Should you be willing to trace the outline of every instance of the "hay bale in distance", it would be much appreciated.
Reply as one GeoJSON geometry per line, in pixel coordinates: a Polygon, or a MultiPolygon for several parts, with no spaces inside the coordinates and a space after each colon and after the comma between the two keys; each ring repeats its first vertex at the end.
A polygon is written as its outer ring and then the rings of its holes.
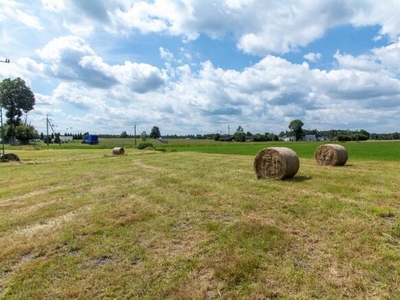
{"type": "Polygon", "coordinates": [[[113,148],[113,155],[124,155],[124,148],[122,147],[117,147],[113,148]]]}
{"type": "Polygon", "coordinates": [[[3,157],[3,155],[0,155],[0,160],[5,161],[15,161],[19,162],[20,160],[20,159],[16,154],[12,153],[5,153],[3,157]]]}
{"type": "Polygon", "coordinates": [[[341,166],[345,164],[347,162],[348,158],[348,154],[347,150],[343,146],[336,144],[325,144],[323,145],[322,145],[317,148],[314,156],[318,164],[318,165],[325,166],[341,166]]]}
{"type": "Polygon", "coordinates": [[[270,147],[259,151],[255,158],[254,163],[254,169],[257,175],[257,179],[268,178],[281,179],[293,177],[297,172],[299,168],[300,163],[296,153],[291,149],[284,147],[270,147]]]}

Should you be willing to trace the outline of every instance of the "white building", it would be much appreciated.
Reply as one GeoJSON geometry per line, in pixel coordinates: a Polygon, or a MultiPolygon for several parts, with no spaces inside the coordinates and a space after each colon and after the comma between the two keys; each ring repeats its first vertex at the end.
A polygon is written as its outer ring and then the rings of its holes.
{"type": "Polygon", "coordinates": [[[60,140],[63,144],[64,143],[68,142],[73,141],[73,136],[60,136],[60,140]]]}

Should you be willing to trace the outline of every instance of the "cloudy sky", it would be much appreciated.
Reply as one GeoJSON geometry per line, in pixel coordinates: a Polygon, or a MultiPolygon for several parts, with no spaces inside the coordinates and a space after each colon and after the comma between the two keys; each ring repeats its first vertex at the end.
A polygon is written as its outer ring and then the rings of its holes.
{"type": "Polygon", "coordinates": [[[131,134],[136,123],[138,132],[150,133],[152,126],[158,126],[162,134],[194,134],[221,133],[234,132],[239,125],[251,133],[279,132],[287,130],[291,119],[303,120],[305,129],[364,129],[372,133],[386,133],[400,131],[400,1],[396,0],[162,0],[0,0],[0,60],[11,59],[11,64],[0,63],[0,79],[21,77],[36,95],[36,105],[26,119],[40,132],[46,132],[46,114],[50,117],[56,131],[62,132],[119,133],[126,131],[131,134]]]}

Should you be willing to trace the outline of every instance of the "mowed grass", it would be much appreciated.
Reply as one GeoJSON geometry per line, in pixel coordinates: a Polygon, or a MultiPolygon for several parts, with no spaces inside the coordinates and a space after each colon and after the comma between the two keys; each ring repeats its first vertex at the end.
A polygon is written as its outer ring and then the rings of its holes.
{"type": "Polygon", "coordinates": [[[0,299],[285,299],[394,299],[400,294],[400,193],[398,188],[400,169],[398,160],[367,159],[350,151],[348,163],[342,167],[319,167],[313,158],[307,157],[311,147],[300,156],[300,169],[294,178],[286,180],[257,180],[253,168],[254,156],[172,151],[142,151],[126,147],[124,156],[113,156],[110,149],[77,149],[15,150],[22,162],[0,163],[1,179],[0,200],[0,299]]]}

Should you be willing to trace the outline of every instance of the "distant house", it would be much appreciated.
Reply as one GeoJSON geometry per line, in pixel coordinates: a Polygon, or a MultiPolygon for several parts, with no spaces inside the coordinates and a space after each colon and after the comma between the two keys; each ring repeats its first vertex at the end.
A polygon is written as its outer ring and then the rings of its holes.
{"type": "Polygon", "coordinates": [[[219,140],[220,141],[233,141],[233,136],[225,135],[224,135],[220,137],[219,140]]]}
{"type": "Polygon", "coordinates": [[[316,135],[305,135],[304,140],[307,141],[317,141],[317,139],[316,135]]]}
{"type": "Polygon", "coordinates": [[[290,141],[296,141],[296,140],[295,136],[283,136],[283,141],[287,142],[290,141]]]}
{"type": "Polygon", "coordinates": [[[63,144],[64,143],[68,142],[73,141],[73,136],[60,136],[60,140],[63,144]]]}

